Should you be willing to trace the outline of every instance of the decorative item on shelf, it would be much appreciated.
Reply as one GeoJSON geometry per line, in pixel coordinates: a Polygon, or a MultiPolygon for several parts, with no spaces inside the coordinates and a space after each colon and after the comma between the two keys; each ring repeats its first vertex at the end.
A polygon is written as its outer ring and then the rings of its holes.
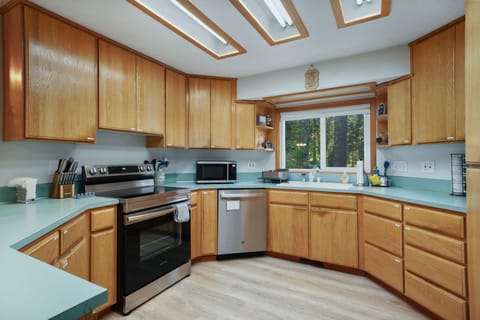
{"type": "Polygon", "coordinates": [[[388,143],[388,137],[386,133],[382,132],[377,136],[376,140],[377,144],[383,145],[387,145],[388,143]]]}
{"type": "Polygon", "coordinates": [[[262,146],[265,150],[269,150],[273,149],[273,145],[271,141],[269,140],[268,140],[262,144],[262,146]]]}
{"type": "Polygon", "coordinates": [[[387,115],[387,108],[385,104],[385,102],[384,104],[383,102],[379,104],[377,108],[377,114],[378,116],[387,115]]]}
{"type": "Polygon", "coordinates": [[[266,126],[271,127],[272,127],[272,116],[270,114],[266,114],[266,126]]]}
{"type": "Polygon", "coordinates": [[[319,86],[319,71],[311,64],[310,66],[305,73],[305,86],[306,90],[313,90],[318,88],[319,86]]]}
{"type": "Polygon", "coordinates": [[[266,124],[266,115],[265,115],[262,114],[257,116],[257,125],[261,126],[265,126],[266,124]]]}

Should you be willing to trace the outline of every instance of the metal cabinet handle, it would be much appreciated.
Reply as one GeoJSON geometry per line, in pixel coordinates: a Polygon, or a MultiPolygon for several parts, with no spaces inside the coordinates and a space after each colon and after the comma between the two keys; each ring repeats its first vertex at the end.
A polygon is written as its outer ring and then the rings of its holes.
{"type": "Polygon", "coordinates": [[[408,211],[411,210],[411,207],[404,207],[404,209],[408,211]]]}
{"type": "Polygon", "coordinates": [[[136,128],[130,128],[130,131],[136,131],[136,128]]]}
{"type": "Polygon", "coordinates": [[[400,208],[400,204],[394,204],[395,209],[396,208],[400,208]]]}
{"type": "Polygon", "coordinates": [[[63,231],[63,233],[64,235],[68,233],[68,229],[67,229],[63,231]]]}
{"type": "Polygon", "coordinates": [[[409,143],[411,141],[407,139],[408,140],[404,140],[404,143],[409,143]]]}
{"type": "Polygon", "coordinates": [[[453,136],[449,136],[445,138],[448,140],[454,140],[454,137],[453,136]]]}
{"type": "Polygon", "coordinates": [[[168,146],[172,146],[174,144],[170,143],[165,144],[168,146]]]}
{"type": "Polygon", "coordinates": [[[410,227],[406,226],[405,229],[406,231],[410,231],[412,229],[410,227]]]}
{"type": "Polygon", "coordinates": [[[141,128],[137,128],[138,133],[139,132],[143,132],[144,130],[141,128]]]}
{"type": "Polygon", "coordinates": [[[93,141],[96,139],[93,137],[87,137],[86,140],[89,141],[93,141]]]}
{"type": "Polygon", "coordinates": [[[396,259],[395,257],[394,262],[399,263],[401,262],[401,260],[397,258],[396,259]]]}
{"type": "Polygon", "coordinates": [[[394,225],[395,227],[400,228],[400,224],[399,223],[395,223],[394,225]]]}
{"type": "Polygon", "coordinates": [[[54,236],[53,239],[55,241],[56,241],[60,238],[58,236],[54,236]]]}

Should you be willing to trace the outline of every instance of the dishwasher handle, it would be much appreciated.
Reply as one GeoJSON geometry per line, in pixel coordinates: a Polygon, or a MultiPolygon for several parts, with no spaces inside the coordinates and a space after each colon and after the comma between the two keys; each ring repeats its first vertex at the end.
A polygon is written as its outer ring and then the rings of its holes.
{"type": "Polygon", "coordinates": [[[220,198],[223,199],[247,199],[260,198],[264,198],[266,194],[262,193],[226,193],[220,192],[220,198]]]}

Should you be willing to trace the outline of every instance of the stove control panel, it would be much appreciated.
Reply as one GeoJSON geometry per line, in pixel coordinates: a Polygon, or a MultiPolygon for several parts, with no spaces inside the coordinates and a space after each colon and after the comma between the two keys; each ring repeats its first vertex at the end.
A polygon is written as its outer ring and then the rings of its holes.
{"type": "Polygon", "coordinates": [[[137,165],[86,165],[82,167],[82,173],[85,181],[88,181],[90,179],[104,178],[108,179],[110,177],[117,179],[121,178],[125,178],[127,180],[130,178],[148,178],[154,176],[154,169],[152,164],[139,164],[137,165]]]}

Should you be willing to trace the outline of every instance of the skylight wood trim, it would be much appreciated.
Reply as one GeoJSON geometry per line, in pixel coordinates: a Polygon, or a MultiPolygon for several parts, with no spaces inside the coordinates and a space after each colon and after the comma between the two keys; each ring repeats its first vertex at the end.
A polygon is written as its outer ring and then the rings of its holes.
{"type": "Polygon", "coordinates": [[[235,48],[237,52],[228,53],[223,55],[219,55],[186,33],[178,27],[152,12],[134,0],[126,0],[131,4],[163,25],[173,31],[186,40],[218,60],[246,53],[247,51],[237,42],[219,27],[196,7],[188,0],[178,0],[179,3],[187,9],[206,25],[227,41],[229,45],[235,48]]]}
{"type": "Polygon", "coordinates": [[[376,14],[363,17],[347,22],[345,22],[343,14],[340,0],[330,0],[332,8],[338,28],[342,28],[358,24],[377,19],[388,16],[390,15],[391,5],[391,0],[381,0],[381,10],[380,14],[376,14]]]}
{"type": "Polygon", "coordinates": [[[232,4],[244,17],[252,26],[264,39],[268,43],[272,46],[280,44],[305,38],[309,36],[309,34],[302,21],[291,0],[281,0],[282,3],[289,15],[292,20],[294,25],[298,32],[298,35],[288,37],[277,40],[271,38],[269,34],[244,7],[239,0],[229,0],[232,4]]]}

